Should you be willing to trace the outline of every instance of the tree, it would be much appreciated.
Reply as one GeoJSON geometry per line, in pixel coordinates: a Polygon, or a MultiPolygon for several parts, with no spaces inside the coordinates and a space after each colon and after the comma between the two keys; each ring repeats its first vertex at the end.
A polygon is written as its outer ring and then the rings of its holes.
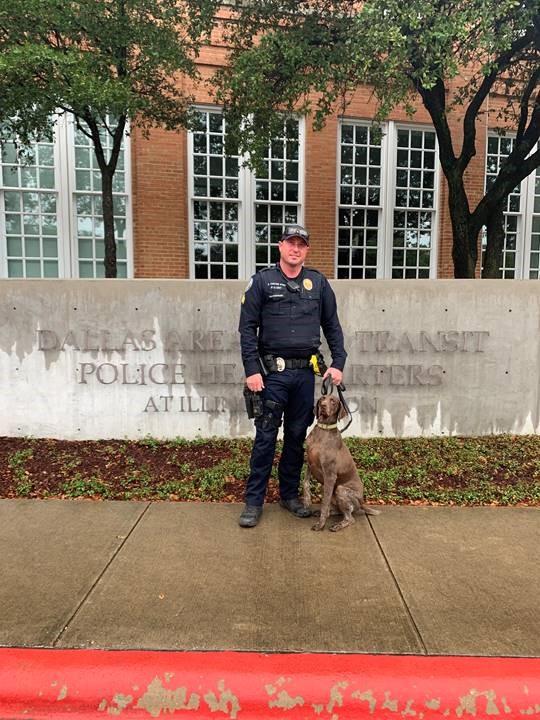
{"type": "Polygon", "coordinates": [[[3,0],[0,9],[0,107],[1,139],[15,138],[22,149],[38,137],[52,138],[56,115],[63,113],[72,113],[77,129],[91,139],[101,174],[105,249],[105,277],[116,277],[116,247],[113,216],[113,179],[127,124],[140,127],[146,136],[151,127],[177,128],[189,126],[191,97],[183,88],[186,81],[196,81],[198,77],[196,61],[201,44],[209,37],[218,0],[3,0]],[[103,142],[104,133],[110,137],[110,153],[103,142]]]}
{"type": "Polygon", "coordinates": [[[431,117],[438,141],[440,163],[448,184],[450,213],[453,233],[454,277],[474,277],[478,259],[479,232],[485,225],[488,237],[482,277],[498,277],[504,240],[504,210],[510,192],[540,165],[540,149],[535,148],[540,136],[540,0],[365,0],[361,4],[350,0],[301,0],[262,0],[256,3],[237,2],[234,21],[226,30],[232,47],[230,63],[216,78],[217,95],[224,104],[226,118],[241,148],[257,156],[280,123],[281,112],[313,113],[314,128],[322,126],[327,115],[345,107],[358,85],[371,85],[378,102],[377,122],[385,118],[396,105],[404,105],[411,115],[419,98],[431,117]],[[486,111],[487,97],[496,94],[500,100],[499,122],[501,131],[515,130],[512,153],[501,163],[498,174],[474,209],[469,204],[465,175],[477,150],[477,123],[486,111]],[[453,111],[459,119],[458,132],[453,131],[449,116],[453,111]]]}

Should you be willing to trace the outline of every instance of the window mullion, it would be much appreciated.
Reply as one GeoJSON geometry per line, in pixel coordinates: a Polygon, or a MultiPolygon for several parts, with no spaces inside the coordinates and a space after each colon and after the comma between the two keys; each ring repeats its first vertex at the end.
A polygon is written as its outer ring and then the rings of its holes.
{"type": "Polygon", "coordinates": [[[396,127],[395,122],[388,122],[387,131],[383,139],[383,150],[385,182],[382,200],[383,204],[382,213],[382,236],[380,240],[382,255],[378,263],[377,277],[387,279],[392,277],[393,228],[393,214],[394,210],[396,163],[397,152],[396,127]]]}
{"type": "Polygon", "coordinates": [[[305,170],[306,138],[306,121],[303,115],[298,121],[298,140],[299,146],[298,169],[298,180],[299,184],[298,199],[299,206],[298,211],[298,220],[303,226],[305,223],[305,170]]]}
{"type": "Polygon", "coordinates": [[[239,195],[240,199],[239,214],[239,245],[240,249],[239,258],[239,277],[244,279],[249,277],[253,274],[255,266],[255,241],[253,235],[255,224],[254,212],[255,192],[255,175],[247,165],[241,165],[246,158],[240,158],[239,186],[239,195]]]}
{"type": "Polygon", "coordinates": [[[74,245],[73,212],[72,200],[73,196],[72,188],[73,160],[71,150],[71,128],[72,120],[65,113],[59,117],[56,130],[57,134],[56,150],[57,170],[59,237],[62,241],[59,256],[61,264],[60,277],[77,277],[76,266],[76,249],[74,245]]]}
{"type": "Polygon", "coordinates": [[[440,221],[441,214],[440,209],[440,198],[441,166],[439,159],[438,139],[435,133],[435,156],[434,183],[433,193],[434,191],[432,218],[431,252],[430,263],[430,279],[437,279],[437,274],[439,251],[440,221]]]}
{"type": "Polygon", "coordinates": [[[527,279],[531,277],[532,243],[536,177],[538,171],[535,171],[525,178],[522,184],[522,219],[521,228],[522,242],[520,243],[522,251],[519,258],[519,267],[521,274],[521,278],[527,279]]]}
{"type": "Polygon", "coordinates": [[[195,252],[194,229],[194,205],[193,201],[194,193],[194,167],[193,156],[194,152],[193,133],[188,131],[187,136],[187,147],[188,153],[187,160],[188,180],[187,185],[188,203],[188,277],[191,279],[195,277],[195,252]]]}
{"type": "MultiPolygon", "coordinates": [[[[0,182],[0,277],[4,278],[8,278],[7,248],[5,213],[4,193],[2,185],[4,183],[0,182]]],[[[0,172],[1,170],[1,162],[0,164],[0,172]]]]}
{"type": "Polygon", "coordinates": [[[124,131],[123,144],[124,176],[125,214],[125,221],[124,240],[126,248],[126,272],[127,278],[134,278],[134,254],[133,231],[133,213],[131,152],[131,140],[130,125],[128,120],[124,131]]]}

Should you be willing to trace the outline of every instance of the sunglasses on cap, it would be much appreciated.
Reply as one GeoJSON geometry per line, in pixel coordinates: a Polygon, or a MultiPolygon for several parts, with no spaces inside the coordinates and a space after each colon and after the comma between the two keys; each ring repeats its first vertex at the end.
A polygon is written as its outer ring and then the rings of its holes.
{"type": "Polygon", "coordinates": [[[309,234],[306,229],[299,225],[286,225],[283,234],[281,238],[282,241],[297,237],[301,239],[309,246],[309,234]]]}

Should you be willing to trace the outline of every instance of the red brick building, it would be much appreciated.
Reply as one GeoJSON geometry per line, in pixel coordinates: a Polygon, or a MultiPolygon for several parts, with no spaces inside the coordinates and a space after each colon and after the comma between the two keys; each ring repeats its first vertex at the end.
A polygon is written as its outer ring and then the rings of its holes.
{"type": "MultiPolygon", "coordinates": [[[[276,139],[268,151],[267,171],[259,178],[234,157],[226,157],[223,150],[224,125],[220,110],[203,90],[196,89],[200,123],[195,133],[154,130],[147,140],[136,130],[127,138],[115,181],[119,273],[121,277],[226,279],[245,278],[277,257],[276,243],[286,222],[299,221],[308,227],[313,238],[308,262],[334,278],[452,278],[452,237],[445,182],[437,159],[436,137],[427,112],[420,106],[413,121],[403,112],[395,111],[384,125],[381,138],[369,128],[375,108],[368,87],[359,89],[342,117],[332,116],[322,131],[314,132],[308,118],[291,121],[296,140],[276,139]]],[[[76,130],[68,117],[58,121],[55,143],[39,143],[31,165],[19,166],[12,145],[3,146],[0,194],[0,277],[103,277],[103,240],[99,171],[88,140],[76,130]]],[[[510,198],[507,210],[503,276],[511,278],[540,278],[540,174],[528,177],[510,198]]],[[[479,123],[477,150],[466,179],[472,208],[512,143],[512,134],[502,137],[493,131],[487,112],[479,123]]],[[[222,48],[210,47],[201,58],[202,75],[209,75],[224,59],[222,48]]],[[[459,116],[453,118],[455,132],[459,134],[459,116]]]]}

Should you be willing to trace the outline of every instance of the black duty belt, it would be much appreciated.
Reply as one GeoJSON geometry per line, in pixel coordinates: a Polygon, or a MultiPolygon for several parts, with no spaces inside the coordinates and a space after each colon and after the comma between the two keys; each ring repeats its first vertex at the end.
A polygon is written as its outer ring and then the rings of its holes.
{"type": "Polygon", "coordinates": [[[272,355],[266,355],[262,358],[267,372],[281,372],[286,369],[300,369],[310,367],[310,358],[284,358],[272,355]]]}

